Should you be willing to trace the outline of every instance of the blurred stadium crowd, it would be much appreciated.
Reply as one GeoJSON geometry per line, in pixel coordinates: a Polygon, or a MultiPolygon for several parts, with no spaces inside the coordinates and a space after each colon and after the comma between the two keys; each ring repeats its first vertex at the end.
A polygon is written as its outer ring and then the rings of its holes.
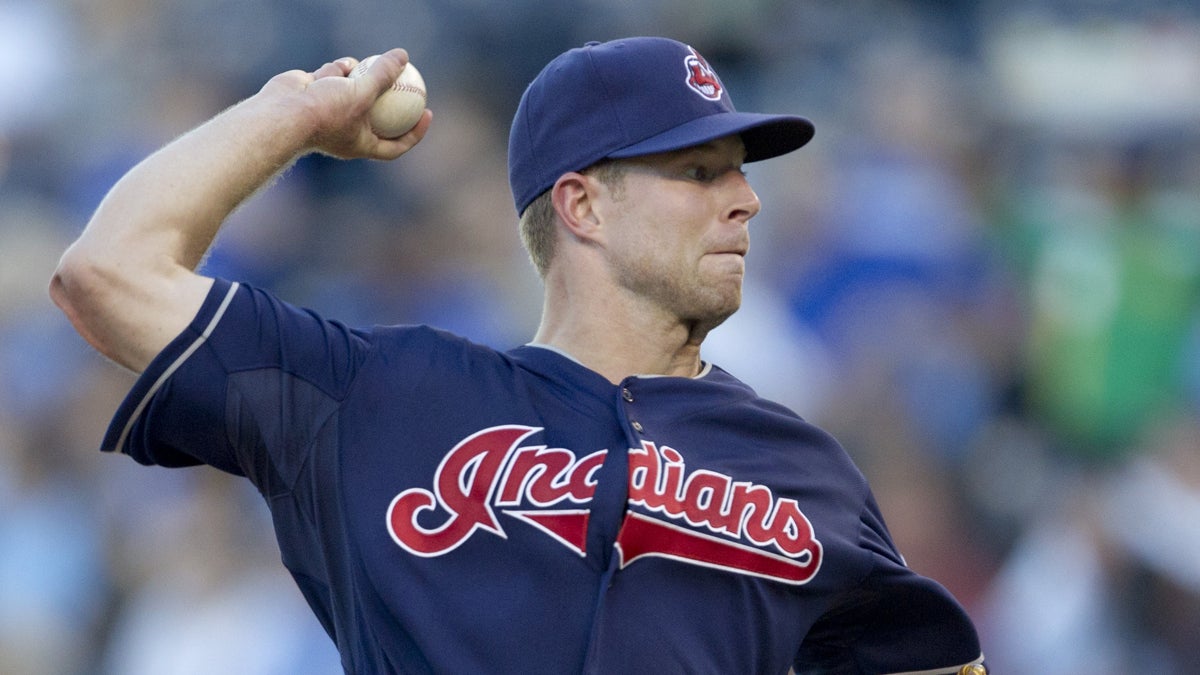
{"type": "Polygon", "coordinates": [[[262,501],[246,482],[213,471],[148,468],[94,451],[132,376],[93,354],[48,300],[45,289],[54,264],[109,186],[139,158],[285,71],[404,45],[425,74],[436,119],[430,137],[407,157],[390,164],[307,158],[236,213],[205,266],[209,273],[247,281],[351,323],[430,323],[496,346],[516,346],[531,337],[541,307],[538,281],[520,248],[504,170],[508,122],[524,85],[548,59],[569,46],[631,34],[664,34],[692,43],[713,63],[742,109],[801,113],[816,121],[817,140],[798,153],[747,169],[766,206],[755,222],[744,310],[711,336],[707,357],[836,434],[868,475],[910,566],[941,580],[971,609],[995,673],[1093,675],[1200,673],[1200,14],[1195,2],[1076,0],[844,0],[640,0],[626,3],[459,0],[0,0],[0,672],[12,674],[339,673],[335,654],[282,570],[262,501]]]}

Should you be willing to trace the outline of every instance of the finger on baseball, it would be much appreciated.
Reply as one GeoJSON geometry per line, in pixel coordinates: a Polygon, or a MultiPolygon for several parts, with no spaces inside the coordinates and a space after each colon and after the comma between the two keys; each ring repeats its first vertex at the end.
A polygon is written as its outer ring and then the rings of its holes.
{"type": "Polygon", "coordinates": [[[407,51],[403,48],[393,48],[381,54],[379,60],[383,60],[385,58],[396,61],[400,66],[400,70],[403,70],[403,67],[406,66],[410,59],[407,51]]]}
{"type": "Polygon", "coordinates": [[[407,65],[409,58],[407,51],[401,48],[395,48],[387,51],[380,55],[367,71],[365,77],[374,78],[374,82],[377,86],[377,91],[381,93],[391,87],[407,65]]]}
{"type": "Polygon", "coordinates": [[[353,59],[349,57],[344,57],[325,64],[311,74],[316,78],[331,77],[335,76],[339,77],[344,76],[350,72],[357,62],[353,59]]]}
{"type": "Polygon", "coordinates": [[[394,139],[381,139],[378,148],[378,153],[381,158],[392,159],[398,157],[414,147],[423,139],[431,126],[432,118],[432,111],[426,109],[417,124],[410,130],[401,136],[394,139]]]}

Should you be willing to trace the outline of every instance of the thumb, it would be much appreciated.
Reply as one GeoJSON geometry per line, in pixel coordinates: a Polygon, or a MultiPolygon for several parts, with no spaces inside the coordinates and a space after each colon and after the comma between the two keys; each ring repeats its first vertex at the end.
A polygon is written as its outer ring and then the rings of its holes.
{"type": "Polygon", "coordinates": [[[360,77],[367,88],[375,92],[376,96],[380,95],[392,86],[408,64],[409,58],[407,51],[398,47],[376,56],[369,57],[360,63],[351,73],[351,77],[360,77]]]}

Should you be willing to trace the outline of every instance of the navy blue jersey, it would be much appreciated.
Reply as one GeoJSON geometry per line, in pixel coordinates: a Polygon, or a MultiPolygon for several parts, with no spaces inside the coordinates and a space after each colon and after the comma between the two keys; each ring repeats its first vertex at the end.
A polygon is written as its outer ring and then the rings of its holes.
{"type": "Polygon", "coordinates": [[[862,474],[832,438],[713,365],[694,378],[633,376],[616,385],[554,349],[527,345],[503,353],[427,327],[381,327],[358,331],[289,305],[259,290],[218,280],[194,321],[144,372],[113,419],[103,444],[145,463],[172,466],[207,464],[250,479],[269,505],[284,563],[339,650],[347,673],[401,673],[752,673],[952,673],[982,658],[971,620],[944,588],[904,567],[862,474]]]}

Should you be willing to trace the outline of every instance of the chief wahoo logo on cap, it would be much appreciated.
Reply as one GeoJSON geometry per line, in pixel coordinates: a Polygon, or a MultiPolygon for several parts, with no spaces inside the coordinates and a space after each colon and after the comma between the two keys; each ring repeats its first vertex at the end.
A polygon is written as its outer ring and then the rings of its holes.
{"type": "Polygon", "coordinates": [[[706,99],[712,101],[719,101],[723,92],[723,87],[716,73],[703,57],[693,48],[689,46],[690,55],[686,56],[684,63],[688,70],[688,76],[686,81],[689,87],[706,99]]]}

